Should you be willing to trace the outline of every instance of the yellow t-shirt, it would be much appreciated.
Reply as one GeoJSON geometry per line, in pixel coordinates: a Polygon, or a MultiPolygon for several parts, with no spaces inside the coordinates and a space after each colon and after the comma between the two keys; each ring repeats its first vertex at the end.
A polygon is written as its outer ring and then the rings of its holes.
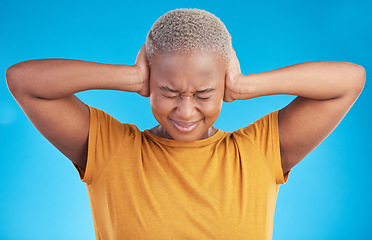
{"type": "Polygon", "coordinates": [[[288,176],[283,176],[280,157],[277,111],[267,115],[249,126],[231,133],[218,130],[216,134],[209,138],[190,143],[184,143],[155,136],[148,130],[142,132],[134,125],[121,123],[106,113],[90,106],[90,122],[88,156],[86,171],[81,173],[82,181],[86,183],[90,201],[95,229],[96,239],[110,240],[119,239],[141,240],[188,239],[202,240],[207,239],[235,239],[271,239],[276,199],[280,184],[285,183],[288,176]]]}

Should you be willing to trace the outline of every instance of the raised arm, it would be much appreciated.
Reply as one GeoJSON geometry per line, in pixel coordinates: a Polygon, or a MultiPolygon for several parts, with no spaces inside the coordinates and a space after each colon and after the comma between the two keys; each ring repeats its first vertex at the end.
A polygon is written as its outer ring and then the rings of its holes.
{"type": "Polygon", "coordinates": [[[353,104],[363,89],[366,77],[366,73],[364,68],[356,64],[345,62],[337,62],[323,61],[302,63],[266,72],[247,75],[240,74],[239,63],[234,53],[226,78],[226,101],[230,101],[238,99],[248,99],[261,96],[279,94],[288,94],[298,96],[288,105],[279,111],[279,127],[281,158],[284,173],[286,173],[299,162],[328,136],[339,123],[353,104]]]}
{"type": "Polygon", "coordinates": [[[89,131],[89,108],[75,96],[74,93],[92,89],[109,89],[133,92],[137,92],[144,96],[148,96],[148,77],[147,66],[143,47],[137,57],[136,64],[132,66],[124,65],[114,65],[67,59],[48,59],[32,60],[18,63],[8,68],[6,72],[7,83],[10,90],[16,100],[29,119],[40,132],[47,139],[68,158],[77,165],[83,169],[85,169],[87,157],[87,142],[89,131]]]}

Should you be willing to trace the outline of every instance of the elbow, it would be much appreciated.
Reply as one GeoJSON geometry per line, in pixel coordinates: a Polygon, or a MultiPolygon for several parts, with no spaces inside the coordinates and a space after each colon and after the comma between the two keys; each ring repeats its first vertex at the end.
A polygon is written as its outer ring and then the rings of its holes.
{"type": "Polygon", "coordinates": [[[22,86],[23,86],[22,82],[24,79],[23,75],[24,75],[22,68],[19,63],[16,64],[11,66],[6,70],[6,82],[8,87],[10,91],[13,95],[15,98],[18,93],[22,92],[22,86]]]}
{"type": "Polygon", "coordinates": [[[340,82],[339,82],[343,89],[341,95],[340,93],[340,97],[347,96],[351,99],[355,100],[359,96],[363,89],[365,84],[366,78],[366,72],[365,68],[360,65],[348,62],[344,62],[341,66],[339,78],[340,82]]]}
{"type": "Polygon", "coordinates": [[[16,76],[16,65],[13,65],[8,68],[7,67],[6,74],[6,82],[8,87],[10,91],[10,92],[14,93],[13,92],[15,88],[16,76]]]}
{"type": "Polygon", "coordinates": [[[364,67],[360,65],[354,64],[353,64],[352,79],[352,88],[350,89],[353,89],[355,93],[359,95],[362,91],[364,87],[366,80],[366,71],[364,67]]]}

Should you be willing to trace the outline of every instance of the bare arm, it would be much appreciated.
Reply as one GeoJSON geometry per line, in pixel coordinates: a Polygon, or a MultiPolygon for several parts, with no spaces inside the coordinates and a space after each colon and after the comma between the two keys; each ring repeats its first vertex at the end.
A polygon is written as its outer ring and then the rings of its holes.
{"type": "Polygon", "coordinates": [[[21,62],[12,66],[7,69],[6,76],[8,86],[14,97],[22,109],[33,124],[41,133],[45,137],[70,160],[83,169],[85,169],[87,153],[87,142],[89,131],[89,108],[75,96],[74,93],[92,89],[108,89],[133,92],[139,92],[141,95],[148,96],[148,83],[144,80],[148,78],[146,71],[144,53],[140,51],[135,65],[131,66],[125,65],[114,65],[67,59],[44,59],[21,62]]]}
{"type": "Polygon", "coordinates": [[[366,77],[366,73],[363,67],[355,64],[344,62],[332,62],[326,61],[302,63],[266,72],[248,75],[241,75],[238,66],[237,58],[236,57],[234,70],[227,74],[227,78],[234,79],[225,84],[231,85],[226,95],[227,101],[231,101],[237,99],[248,99],[261,96],[279,94],[289,94],[298,96],[287,106],[279,111],[279,124],[280,144],[283,173],[286,173],[299,162],[328,136],[339,123],[356,100],[363,88],[366,77]]]}

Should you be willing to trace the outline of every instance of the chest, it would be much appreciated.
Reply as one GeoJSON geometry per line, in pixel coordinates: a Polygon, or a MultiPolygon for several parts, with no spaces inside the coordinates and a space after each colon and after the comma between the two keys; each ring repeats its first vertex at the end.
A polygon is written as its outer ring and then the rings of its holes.
{"type": "Polygon", "coordinates": [[[96,212],[96,219],[102,219],[102,224],[113,226],[120,231],[119,235],[125,235],[133,239],[244,239],[248,236],[261,236],[253,239],[264,239],[271,234],[277,192],[278,188],[273,179],[267,166],[254,151],[243,155],[236,149],[222,146],[217,149],[198,149],[191,151],[143,151],[137,157],[129,162],[119,156],[111,161],[90,193],[95,195],[97,208],[108,210],[96,212]]]}

